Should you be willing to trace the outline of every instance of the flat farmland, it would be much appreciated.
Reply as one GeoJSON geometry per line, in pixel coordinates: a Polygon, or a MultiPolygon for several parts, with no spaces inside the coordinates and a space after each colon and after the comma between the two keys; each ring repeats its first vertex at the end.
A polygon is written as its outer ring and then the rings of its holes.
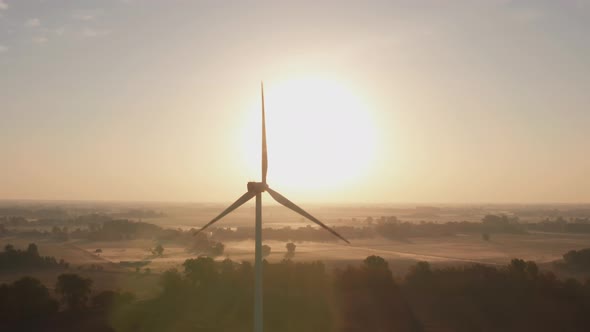
{"type": "MultiPolygon", "coordinates": [[[[404,241],[395,241],[379,238],[354,241],[349,245],[342,242],[319,243],[315,242],[296,242],[296,249],[294,261],[323,261],[329,269],[343,267],[349,264],[357,264],[370,255],[378,255],[388,260],[393,273],[398,276],[403,276],[413,264],[419,261],[428,261],[435,265],[450,265],[476,263],[496,265],[504,265],[514,258],[537,261],[544,268],[552,269],[552,262],[561,258],[564,253],[570,250],[577,250],[587,247],[590,242],[590,235],[559,234],[553,233],[532,233],[524,235],[492,235],[491,241],[484,241],[476,234],[435,237],[413,238],[404,241]]],[[[163,255],[157,257],[150,253],[156,242],[149,240],[115,241],[106,242],[76,241],[57,242],[50,240],[36,241],[41,255],[54,257],[58,260],[63,259],[70,264],[69,269],[54,269],[30,271],[0,272],[0,282],[8,282],[25,275],[34,275],[51,287],[59,274],[66,272],[78,273],[93,278],[95,289],[118,289],[131,290],[140,295],[147,295],[157,289],[157,274],[171,268],[182,270],[182,263],[187,259],[198,256],[188,252],[184,247],[164,245],[165,250],[163,255]],[[139,273],[134,266],[125,263],[140,263],[139,273]],[[98,248],[103,252],[97,253],[98,248]]],[[[254,253],[254,240],[225,242],[225,253],[216,260],[229,258],[237,262],[248,261],[253,263],[254,253]]],[[[286,252],[286,242],[278,241],[263,241],[271,247],[271,253],[266,259],[270,262],[278,262],[284,259],[286,252]]],[[[4,246],[9,243],[20,249],[25,249],[31,240],[4,237],[0,239],[0,245],[4,246]]]]}

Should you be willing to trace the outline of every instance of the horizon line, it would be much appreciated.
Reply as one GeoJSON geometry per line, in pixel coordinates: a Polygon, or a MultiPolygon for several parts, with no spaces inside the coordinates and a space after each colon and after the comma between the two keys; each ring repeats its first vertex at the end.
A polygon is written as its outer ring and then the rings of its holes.
{"type": "MultiPolygon", "coordinates": [[[[308,204],[321,205],[367,205],[372,206],[395,205],[435,206],[438,205],[442,206],[463,205],[488,205],[492,206],[505,205],[571,205],[590,205],[590,201],[586,202],[562,202],[556,201],[552,202],[532,201],[528,202],[516,201],[502,201],[498,202],[490,201],[467,201],[463,202],[421,201],[388,201],[390,202],[380,201],[370,202],[360,201],[356,202],[352,201],[343,201],[339,202],[331,201],[319,201],[302,201],[308,204]]],[[[193,204],[214,205],[228,203],[224,200],[214,201],[178,200],[129,200],[107,199],[57,199],[17,198],[0,198],[0,203],[16,202],[31,203],[37,202],[56,203],[100,203],[123,204],[193,204]]],[[[281,204],[270,204],[279,206],[281,204]]]]}

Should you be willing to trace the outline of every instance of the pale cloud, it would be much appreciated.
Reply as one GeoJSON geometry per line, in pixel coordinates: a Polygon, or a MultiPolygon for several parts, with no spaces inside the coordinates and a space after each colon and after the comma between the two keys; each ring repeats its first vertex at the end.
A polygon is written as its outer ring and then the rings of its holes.
{"type": "Polygon", "coordinates": [[[25,24],[28,27],[39,27],[41,24],[39,19],[37,18],[31,18],[26,21],[25,24]]]}
{"type": "Polygon", "coordinates": [[[0,54],[4,53],[8,51],[8,47],[4,46],[5,45],[0,45],[0,54]]]}
{"type": "Polygon", "coordinates": [[[108,30],[100,29],[84,28],[82,32],[82,35],[85,37],[90,38],[104,36],[109,34],[111,32],[108,30]]]}
{"type": "Polygon", "coordinates": [[[4,0],[0,0],[0,10],[7,10],[8,8],[8,6],[4,0]]]}
{"type": "Polygon", "coordinates": [[[32,42],[36,44],[44,44],[48,42],[49,40],[49,39],[43,36],[38,36],[33,38],[32,37],[32,42]]]}
{"type": "Polygon", "coordinates": [[[91,21],[95,20],[98,16],[102,15],[104,11],[101,9],[95,9],[91,10],[75,10],[73,11],[71,16],[74,20],[85,21],[91,21]]]}
{"type": "Polygon", "coordinates": [[[543,19],[544,15],[544,14],[541,10],[534,8],[524,8],[516,10],[512,13],[512,18],[518,22],[525,23],[533,23],[543,19]]]}
{"type": "Polygon", "coordinates": [[[88,14],[76,14],[72,16],[72,17],[77,20],[86,21],[94,20],[96,18],[92,15],[88,14]]]}

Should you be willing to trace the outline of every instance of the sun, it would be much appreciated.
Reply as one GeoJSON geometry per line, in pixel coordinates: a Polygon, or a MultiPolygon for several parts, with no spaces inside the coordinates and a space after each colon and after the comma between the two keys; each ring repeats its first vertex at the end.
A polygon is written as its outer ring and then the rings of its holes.
{"type": "MultiPolygon", "coordinates": [[[[292,191],[309,192],[310,187],[316,190],[332,189],[337,190],[352,186],[367,176],[373,165],[376,140],[375,127],[368,104],[346,84],[334,79],[307,76],[265,84],[265,97],[269,160],[268,183],[275,187],[292,191]]],[[[260,103],[247,112],[248,118],[241,136],[241,148],[243,161],[255,181],[260,175],[260,103]]]]}

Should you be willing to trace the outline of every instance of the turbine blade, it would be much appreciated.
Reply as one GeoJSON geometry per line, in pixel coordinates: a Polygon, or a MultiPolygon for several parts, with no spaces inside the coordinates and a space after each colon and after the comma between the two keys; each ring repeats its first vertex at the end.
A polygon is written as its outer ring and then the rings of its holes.
{"type": "Polygon", "coordinates": [[[223,217],[231,212],[248,201],[256,195],[256,192],[252,191],[248,191],[219,215],[193,234],[193,236],[194,236],[201,232],[214,223],[219,220],[223,217]]]}
{"type": "Polygon", "coordinates": [[[277,192],[269,188],[266,189],[274,200],[288,208],[294,211],[325,229],[344,241],[349,244],[351,243],[343,237],[334,230],[324,224],[314,217],[292,202],[288,199],[277,192]]]}
{"type": "Polygon", "coordinates": [[[262,108],[262,183],[266,184],[267,172],[268,167],[267,148],[266,136],[265,113],[265,106],[264,95],[263,82],[261,82],[261,86],[262,108]]]}

